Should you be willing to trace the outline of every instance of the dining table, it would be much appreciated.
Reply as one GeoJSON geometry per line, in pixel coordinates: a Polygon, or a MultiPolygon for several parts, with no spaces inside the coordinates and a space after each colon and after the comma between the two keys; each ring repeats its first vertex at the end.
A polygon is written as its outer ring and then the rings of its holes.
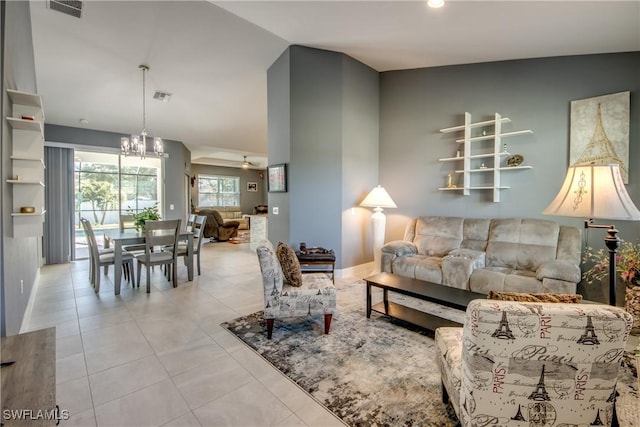
{"type": "MultiPolygon", "coordinates": [[[[121,288],[122,262],[122,248],[128,245],[141,244],[145,244],[145,235],[144,231],[128,230],[130,229],[123,230],[116,229],[105,231],[105,236],[112,240],[114,251],[114,294],[119,296],[121,288]]],[[[193,281],[193,231],[183,229],[179,231],[178,241],[187,240],[187,251],[186,262],[188,273],[188,281],[193,281]]]]}

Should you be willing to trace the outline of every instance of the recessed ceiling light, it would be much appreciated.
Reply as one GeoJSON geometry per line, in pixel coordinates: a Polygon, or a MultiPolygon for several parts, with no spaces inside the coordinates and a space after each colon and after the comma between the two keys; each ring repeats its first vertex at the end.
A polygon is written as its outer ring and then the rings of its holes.
{"type": "Polygon", "coordinates": [[[432,8],[439,8],[443,7],[445,3],[444,0],[428,0],[427,5],[432,8]]]}
{"type": "Polygon", "coordinates": [[[84,118],[82,118],[78,121],[82,124],[88,124],[89,122],[90,121],[84,118]]]}

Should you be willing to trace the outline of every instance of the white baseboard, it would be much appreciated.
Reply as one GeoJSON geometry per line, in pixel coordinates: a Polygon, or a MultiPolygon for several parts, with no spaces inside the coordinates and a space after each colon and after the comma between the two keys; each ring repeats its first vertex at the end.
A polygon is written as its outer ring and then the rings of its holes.
{"type": "Polygon", "coordinates": [[[374,262],[370,262],[368,263],[362,264],[342,269],[335,269],[336,278],[339,279],[356,277],[357,278],[363,278],[367,277],[373,273],[375,268],[374,262]]]}
{"type": "Polygon", "coordinates": [[[40,268],[38,268],[34,282],[30,293],[28,302],[22,319],[20,328],[19,333],[24,333],[29,331],[29,324],[34,306],[35,302],[36,295],[38,290],[40,274],[40,268]]]}

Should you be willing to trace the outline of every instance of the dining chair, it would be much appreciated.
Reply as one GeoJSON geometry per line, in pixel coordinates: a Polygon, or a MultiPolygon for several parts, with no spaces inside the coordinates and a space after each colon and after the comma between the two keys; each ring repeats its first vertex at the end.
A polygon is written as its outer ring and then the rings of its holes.
{"type": "MultiPolygon", "coordinates": [[[[135,223],[133,215],[123,214],[125,215],[120,215],[120,231],[123,232],[127,230],[135,230],[135,223]]],[[[145,244],[135,244],[131,245],[123,246],[123,250],[130,252],[136,252],[141,253],[145,251],[145,244]]]]}
{"type": "MultiPolygon", "coordinates": [[[[200,252],[204,235],[204,229],[206,221],[206,216],[194,215],[194,220],[190,230],[187,226],[187,230],[193,232],[193,245],[192,254],[197,257],[197,261],[198,275],[201,275],[200,252]]],[[[177,257],[182,257],[186,266],[188,253],[188,242],[184,241],[179,241],[176,246],[177,250],[177,257]]],[[[171,268],[170,265],[166,272],[167,276],[171,276],[171,268]]],[[[163,251],[171,251],[171,247],[164,247],[163,251]]]]}
{"type": "Polygon", "coordinates": [[[188,217],[186,225],[186,230],[188,231],[192,231],[197,215],[195,214],[190,214],[188,217]]]}
{"type": "MultiPolygon", "coordinates": [[[[105,267],[105,276],[108,272],[108,266],[114,264],[115,260],[115,255],[112,250],[99,251],[94,231],[90,222],[86,218],[81,218],[81,223],[85,232],[89,248],[90,267],[89,272],[90,278],[90,282],[93,286],[96,293],[99,293],[100,287],[100,267],[105,267]]],[[[132,275],[134,274],[133,263],[133,255],[127,251],[123,251],[122,256],[123,270],[123,274],[126,280],[133,284],[135,281],[132,275]]]]}
{"type": "MultiPolygon", "coordinates": [[[[176,245],[180,228],[181,220],[170,220],[148,221],[145,224],[145,253],[134,255],[138,263],[137,269],[138,273],[137,284],[139,288],[140,282],[141,268],[143,264],[146,266],[146,275],[147,293],[150,293],[150,271],[152,266],[159,265],[176,265],[177,255],[176,245]],[[153,251],[153,247],[171,247],[172,251],[153,251]]],[[[173,287],[177,287],[177,278],[176,269],[173,268],[172,280],[173,282],[173,287]]]]}

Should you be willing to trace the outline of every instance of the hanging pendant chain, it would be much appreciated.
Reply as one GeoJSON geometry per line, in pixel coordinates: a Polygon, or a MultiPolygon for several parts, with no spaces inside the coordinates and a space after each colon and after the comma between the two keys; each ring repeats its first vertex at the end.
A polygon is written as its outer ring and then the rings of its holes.
{"type": "Polygon", "coordinates": [[[143,73],[143,95],[142,100],[143,114],[143,134],[146,134],[146,101],[145,97],[146,91],[146,72],[149,68],[146,66],[141,66],[143,73]]]}

